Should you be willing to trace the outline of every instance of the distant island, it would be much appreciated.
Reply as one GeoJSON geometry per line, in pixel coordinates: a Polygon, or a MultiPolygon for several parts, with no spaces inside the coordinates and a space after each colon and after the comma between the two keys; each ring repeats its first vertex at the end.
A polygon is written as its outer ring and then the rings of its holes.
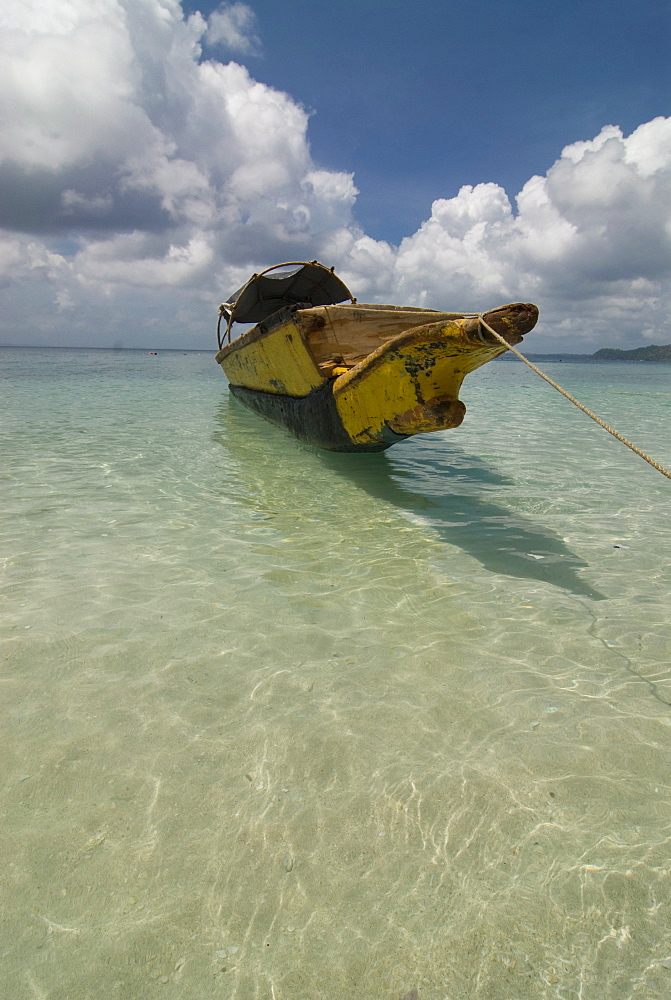
{"type": "Polygon", "coordinates": [[[651,345],[630,350],[623,350],[611,348],[603,348],[591,355],[594,359],[603,360],[636,361],[654,361],[671,362],[671,344],[667,345],[651,345]]]}

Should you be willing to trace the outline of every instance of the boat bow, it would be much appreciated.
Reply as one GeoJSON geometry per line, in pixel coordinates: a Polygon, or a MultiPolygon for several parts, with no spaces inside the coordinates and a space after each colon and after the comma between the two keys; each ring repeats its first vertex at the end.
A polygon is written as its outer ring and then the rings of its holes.
{"type": "MultiPolygon", "coordinates": [[[[463,421],[466,409],[459,397],[460,386],[467,374],[503,353],[505,349],[480,322],[480,314],[457,319],[425,325],[408,330],[379,347],[353,368],[336,378],[332,390],[338,412],[345,428],[353,441],[362,446],[388,441],[390,435],[405,436],[457,427],[463,421]]],[[[516,302],[482,314],[482,319],[511,344],[518,344],[537,322],[538,310],[533,304],[516,302]]]]}

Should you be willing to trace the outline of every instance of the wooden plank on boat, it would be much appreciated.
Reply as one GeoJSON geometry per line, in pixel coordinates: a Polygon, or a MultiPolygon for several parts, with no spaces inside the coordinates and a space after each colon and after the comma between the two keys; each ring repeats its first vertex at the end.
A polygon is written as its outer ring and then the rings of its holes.
{"type": "Polygon", "coordinates": [[[305,341],[318,365],[338,363],[350,366],[362,360],[381,345],[409,329],[431,323],[461,318],[464,314],[445,313],[414,307],[402,307],[382,305],[341,305],[334,306],[322,306],[298,311],[298,317],[305,341]]]}

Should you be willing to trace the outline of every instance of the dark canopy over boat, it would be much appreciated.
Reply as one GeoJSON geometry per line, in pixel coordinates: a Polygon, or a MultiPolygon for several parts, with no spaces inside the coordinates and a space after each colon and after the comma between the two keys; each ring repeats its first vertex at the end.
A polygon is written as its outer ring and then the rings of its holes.
{"type": "Polygon", "coordinates": [[[316,261],[309,262],[288,262],[270,267],[259,273],[255,274],[220,307],[221,313],[227,321],[227,338],[230,342],[230,330],[233,323],[260,323],[288,305],[318,306],[336,304],[347,300],[355,301],[346,285],[335,275],[333,268],[327,268],[316,261]]]}

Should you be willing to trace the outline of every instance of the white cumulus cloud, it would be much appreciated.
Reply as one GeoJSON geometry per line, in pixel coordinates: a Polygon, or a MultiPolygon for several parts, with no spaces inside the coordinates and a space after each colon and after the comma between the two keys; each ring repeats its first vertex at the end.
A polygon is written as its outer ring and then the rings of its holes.
{"type": "Polygon", "coordinates": [[[261,49],[261,43],[257,33],[256,16],[250,7],[242,3],[221,4],[217,10],[212,13],[208,19],[207,25],[206,40],[208,44],[213,46],[220,45],[234,53],[241,55],[251,55],[258,54],[261,49]]]}
{"type": "MultiPolygon", "coordinates": [[[[584,342],[585,351],[606,342],[613,344],[656,338],[661,342],[671,341],[667,318],[671,301],[671,119],[659,118],[644,124],[626,138],[618,127],[606,126],[596,138],[567,146],[545,176],[533,176],[524,186],[513,207],[505,191],[495,183],[463,187],[454,198],[435,200],[430,217],[393,252],[393,267],[386,263],[385,289],[377,289],[369,268],[361,270],[373,295],[393,290],[406,303],[474,310],[499,300],[533,299],[540,305],[546,337],[542,340],[542,350],[566,349],[564,345],[584,342]]],[[[350,270],[356,273],[363,249],[370,260],[374,256],[364,237],[340,248],[350,270]]]]}
{"type": "Polygon", "coordinates": [[[255,81],[243,64],[206,57],[213,51],[246,56],[260,51],[252,9],[241,3],[223,4],[207,20],[197,13],[187,17],[176,0],[7,0],[0,11],[0,235],[1,341],[104,342],[142,343],[144,328],[159,331],[165,345],[204,344],[217,303],[256,269],[287,259],[319,259],[337,268],[359,299],[471,310],[519,299],[537,301],[543,318],[534,340],[538,350],[639,342],[644,338],[668,343],[669,281],[671,274],[671,117],[645,122],[628,137],[615,125],[565,148],[545,176],[532,176],[514,200],[495,183],[465,186],[458,192],[439,192],[424,223],[396,247],[366,235],[356,223],[357,190],[351,173],[326,170],[310,155],[307,111],[289,95],[255,81]]]}

